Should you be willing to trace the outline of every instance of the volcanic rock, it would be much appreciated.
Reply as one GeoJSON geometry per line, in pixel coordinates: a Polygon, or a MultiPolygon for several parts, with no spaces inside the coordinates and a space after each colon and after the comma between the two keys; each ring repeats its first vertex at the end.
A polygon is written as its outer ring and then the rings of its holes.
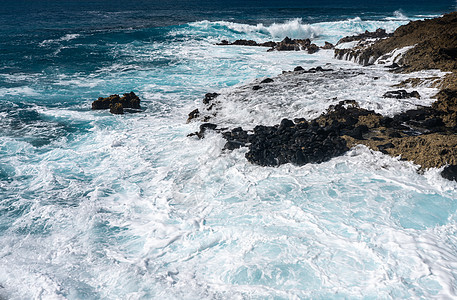
{"type": "Polygon", "coordinates": [[[387,98],[391,98],[402,99],[410,98],[414,97],[420,99],[420,95],[417,91],[413,91],[410,93],[409,93],[405,90],[398,90],[394,91],[389,91],[384,94],[383,97],[387,98]]]}
{"type": "Polygon", "coordinates": [[[133,92],[123,94],[122,98],[117,93],[106,98],[100,97],[92,103],[92,110],[108,109],[109,107],[111,113],[116,114],[122,114],[125,108],[140,109],[140,100],[138,96],[133,92]]]}

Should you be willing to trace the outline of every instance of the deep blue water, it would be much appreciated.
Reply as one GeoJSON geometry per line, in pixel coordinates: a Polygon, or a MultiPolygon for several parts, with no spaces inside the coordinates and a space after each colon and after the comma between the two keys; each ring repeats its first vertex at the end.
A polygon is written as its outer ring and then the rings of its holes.
{"type": "Polygon", "coordinates": [[[267,52],[259,48],[214,46],[221,39],[281,40],[286,36],[311,39],[318,44],[381,27],[390,31],[412,20],[434,17],[457,9],[454,1],[80,1],[3,1],[0,6],[0,299],[317,299],[408,298],[457,297],[457,187],[439,176],[439,170],[416,172],[419,167],[362,147],[324,164],[299,167],[262,168],[246,162],[243,151],[221,152],[224,142],[217,134],[197,142],[186,135],[198,129],[199,122],[186,124],[187,113],[200,105],[205,92],[222,92],[224,101],[217,122],[234,127],[277,123],[282,117],[315,116],[326,109],[335,97],[358,100],[362,106],[390,114],[421,104],[430,105],[435,88],[419,87],[423,103],[405,103],[381,98],[384,91],[407,77],[332,59],[331,53],[323,51],[311,56],[302,52],[267,52]],[[306,68],[327,65],[342,72],[335,78],[307,78],[286,83],[288,87],[267,95],[250,93],[252,80],[277,75],[298,65],[306,68]],[[142,98],[142,112],[120,116],[90,109],[90,103],[98,97],[134,91],[142,98]]]}

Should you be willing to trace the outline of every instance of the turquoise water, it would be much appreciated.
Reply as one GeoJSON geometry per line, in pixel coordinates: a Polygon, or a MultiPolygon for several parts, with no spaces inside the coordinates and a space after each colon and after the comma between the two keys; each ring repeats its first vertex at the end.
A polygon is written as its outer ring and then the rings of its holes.
{"type": "MultiPolygon", "coordinates": [[[[223,103],[218,117],[213,121],[230,127],[277,123],[284,116],[314,117],[327,108],[333,97],[356,99],[365,107],[389,114],[413,107],[416,103],[389,102],[379,95],[405,76],[387,73],[380,68],[363,68],[353,63],[333,60],[331,53],[323,51],[313,55],[296,52],[267,52],[262,48],[214,46],[219,40],[251,39],[262,41],[309,37],[318,44],[381,27],[391,31],[410,20],[439,15],[455,8],[455,3],[413,4],[389,3],[385,5],[327,2],[320,4],[271,3],[260,7],[250,2],[236,3],[136,2],[128,9],[101,1],[59,2],[7,1],[1,11],[0,114],[0,299],[240,299],[455,298],[457,250],[456,228],[456,184],[442,179],[436,169],[418,172],[418,166],[358,146],[345,155],[319,165],[266,167],[252,165],[244,159],[245,148],[231,152],[222,151],[224,140],[215,133],[200,141],[186,137],[198,128],[199,122],[186,124],[187,114],[200,104],[205,92],[220,92],[223,103]],[[134,91],[142,100],[142,112],[118,116],[90,110],[91,102],[101,96],[134,91]],[[341,73],[336,77],[275,78],[275,89],[252,93],[250,87],[265,76],[275,76],[298,65],[307,68],[328,65],[341,73]],[[372,77],[381,77],[375,85],[372,77]]],[[[420,86],[423,103],[429,104],[435,89],[420,86]]]]}

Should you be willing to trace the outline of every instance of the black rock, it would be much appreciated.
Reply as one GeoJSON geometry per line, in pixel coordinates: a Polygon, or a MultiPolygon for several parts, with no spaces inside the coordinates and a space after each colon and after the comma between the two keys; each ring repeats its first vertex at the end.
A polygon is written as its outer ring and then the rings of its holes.
{"type": "Polygon", "coordinates": [[[260,87],[262,86],[256,85],[251,88],[254,90],[258,90],[262,88],[260,87]]]}
{"type": "Polygon", "coordinates": [[[260,82],[261,84],[274,82],[274,80],[270,78],[267,78],[265,79],[260,82]]]}
{"type": "Polygon", "coordinates": [[[294,68],[295,73],[296,72],[300,71],[304,71],[304,68],[300,66],[298,66],[294,68]]]}
{"type": "Polygon", "coordinates": [[[215,93],[207,93],[204,98],[203,101],[204,104],[208,104],[213,100],[221,94],[215,93]]]}
{"type": "Polygon", "coordinates": [[[187,123],[188,123],[192,120],[199,117],[200,115],[200,113],[198,109],[196,109],[194,110],[188,114],[188,116],[187,123]]]}
{"type": "Polygon", "coordinates": [[[446,166],[441,173],[441,176],[446,179],[450,180],[457,181],[457,165],[448,165],[450,166],[446,166]]]}
{"type": "Polygon", "coordinates": [[[111,113],[116,114],[123,114],[125,108],[140,109],[140,100],[138,96],[133,92],[129,92],[131,93],[126,93],[121,97],[117,94],[112,95],[106,98],[100,97],[92,103],[92,110],[108,109],[109,107],[111,113]]]}
{"type": "Polygon", "coordinates": [[[420,96],[418,92],[416,91],[409,93],[405,90],[398,90],[396,91],[389,91],[384,94],[383,97],[388,98],[404,99],[414,97],[420,99],[420,96]]]}

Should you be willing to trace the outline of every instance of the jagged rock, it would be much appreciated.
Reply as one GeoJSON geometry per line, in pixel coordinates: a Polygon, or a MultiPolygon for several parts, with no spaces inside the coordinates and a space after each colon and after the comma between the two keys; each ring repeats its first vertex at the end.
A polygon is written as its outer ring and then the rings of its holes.
{"type": "Polygon", "coordinates": [[[392,34],[388,34],[385,29],[378,28],[375,32],[370,32],[367,30],[363,33],[358,35],[345,37],[341,39],[337,42],[337,45],[344,43],[350,42],[363,40],[376,38],[377,39],[384,38],[392,36],[392,34]]]}
{"type": "Polygon", "coordinates": [[[420,95],[417,91],[413,91],[410,93],[405,90],[397,90],[395,91],[389,91],[384,94],[383,97],[387,98],[391,98],[402,99],[410,98],[414,97],[420,99],[420,95]]]}
{"type": "Polygon", "coordinates": [[[221,42],[216,44],[217,45],[225,46],[228,45],[249,46],[254,46],[267,47],[271,47],[269,48],[276,46],[277,43],[272,41],[270,41],[262,43],[257,43],[256,41],[250,40],[241,39],[239,40],[234,41],[236,42],[231,43],[226,40],[222,40],[221,42]]]}
{"type": "Polygon", "coordinates": [[[217,129],[217,125],[215,124],[209,123],[205,123],[200,125],[199,132],[195,132],[187,135],[189,137],[193,136],[197,136],[200,139],[204,138],[205,134],[207,130],[215,130],[217,129]]]}
{"type": "MultiPolygon", "coordinates": [[[[398,28],[395,31],[392,36],[362,45],[361,43],[353,49],[335,49],[335,58],[354,60],[364,65],[368,65],[380,57],[392,52],[393,50],[407,47],[411,47],[396,63],[403,68],[396,71],[410,72],[428,69],[439,69],[443,71],[453,71],[457,70],[457,28],[457,11],[438,18],[411,22],[398,28]]],[[[350,38],[344,38],[338,43],[354,40],[350,38]]]]}
{"type": "Polygon", "coordinates": [[[334,49],[335,46],[333,44],[326,41],[324,46],[320,47],[323,49],[334,49]]]}
{"type": "MultiPolygon", "coordinates": [[[[280,42],[269,41],[262,43],[257,43],[256,41],[250,40],[241,39],[231,43],[226,40],[222,40],[219,44],[218,42],[217,45],[225,46],[227,45],[250,46],[254,46],[267,47],[271,48],[267,51],[275,51],[273,50],[282,51],[294,51],[305,50],[309,53],[312,54],[316,52],[320,49],[317,45],[311,43],[310,39],[291,39],[287,37],[280,42]]],[[[331,43],[327,43],[325,47],[330,47],[331,43]]]]}
{"type": "Polygon", "coordinates": [[[342,154],[348,150],[345,141],[339,137],[335,130],[331,128],[324,128],[314,123],[310,125],[303,123],[296,124],[290,120],[284,119],[280,125],[272,126],[255,126],[254,133],[250,139],[249,150],[245,157],[251,162],[264,166],[277,166],[286,163],[292,163],[296,165],[303,165],[309,163],[320,163],[342,154]]]}
{"type": "Polygon", "coordinates": [[[196,109],[194,110],[188,114],[188,116],[187,123],[188,123],[194,119],[198,118],[200,115],[200,113],[198,109],[196,109]]]}
{"type": "Polygon", "coordinates": [[[295,73],[296,72],[300,71],[304,71],[304,68],[300,66],[298,66],[294,68],[295,73]]]}
{"type": "Polygon", "coordinates": [[[307,48],[307,51],[309,54],[313,54],[319,51],[320,48],[315,44],[314,43],[310,44],[307,48]]]}
{"type": "Polygon", "coordinates": [[[105,98],[101,97],[97,100],[92,103],[92,110],[108,109],[109,108],[112,113],[118,114],[122,114],[125,108],[140,109],[140,100],[138,96],[133,92],[123,94],[122,98],[119,95],[115,94],[105,98]]]}
{"type": "Polygon", "coordinates": [[[220,95],[217,93],[208,93],[206,94],[205,95],[205,96],[203,100],[203,103],[208,105],[213,100],[220,95]]]}

